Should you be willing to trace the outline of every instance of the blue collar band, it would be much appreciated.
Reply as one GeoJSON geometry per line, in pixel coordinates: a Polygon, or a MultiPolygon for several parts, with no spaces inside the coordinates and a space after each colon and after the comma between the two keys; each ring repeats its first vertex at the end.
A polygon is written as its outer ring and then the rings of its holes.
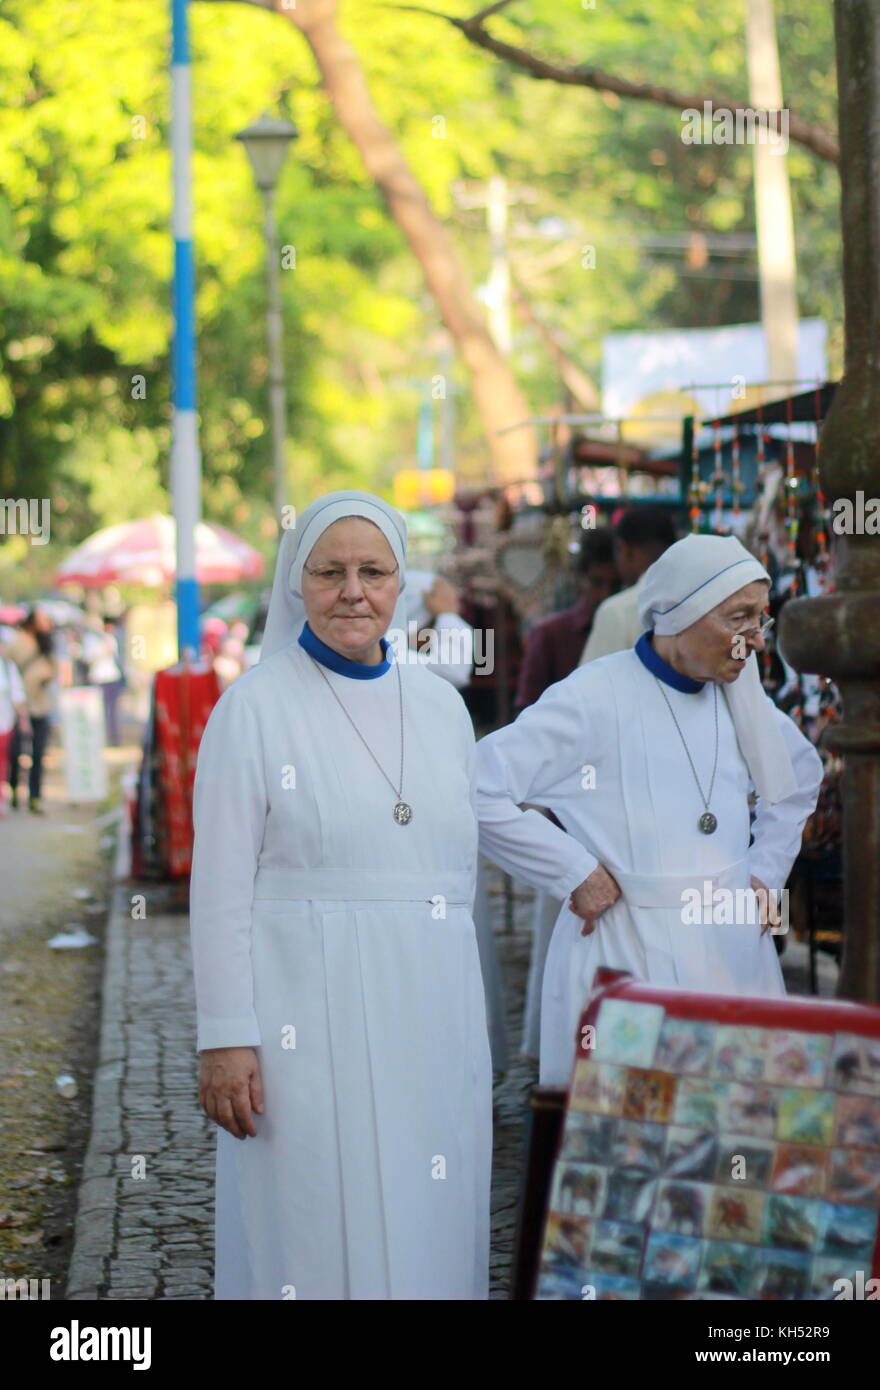
{"type": "Polygon", "coordinates": [[[651,642],[652,629],[643,633],[636,644],[634,650],[646,668],[659,679],[671,687],[685,693],[697,693],[704,688],[705,682],[697,681],[677,671],[658,655],[651,642]]]}
{"type": "Polygon", "coordinates": [[[380,663],[371,665],[358,662],[344,656],[317,638],[307,621],[297,640],[306,652],[322,665],[335,672],[355,679],[364,680],[376,678],[386,673],[392,667],[388,656],[391,644],[384,638],[379,639],[383,654],[383,659],[380,663]]]}

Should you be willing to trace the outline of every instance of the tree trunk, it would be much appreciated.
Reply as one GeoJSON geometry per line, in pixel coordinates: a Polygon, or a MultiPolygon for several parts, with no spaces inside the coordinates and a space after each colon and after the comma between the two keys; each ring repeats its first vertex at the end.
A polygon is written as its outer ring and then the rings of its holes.
{"type": "Polygon", "coordinates": [[[841,540],[835,592],[786,602],[781,615],[779,642],[786,659],[800,672],[822,672],[840,685],[844,718],[828,727],[822,743],[843,761],[843,955],[837,997],[880,1005],[880,623],[880,540],[870,532],[864,504],[880,495],[880,361],[876,350],[880,334],[880,90],[877,55],[880,51],[880,12],[874,0],[834,0],[841,152],[841,203],[846,346],[844,374],[821,432],[820,485],[835,514],[833,529],[841,540]]]}
{"type": "Polygon", "coordinates": [[[324,85],[338,119],[357,148],[368,171],[385,198],[392,216],[406,237],[423,270],[425,280],[464,363],[485,433],[493,480],[500,483],[532,479],[536,473],[538,449],[534,427],[528,426],[503,435],[498,432],[528,419],[532,412],[515,378],[491,337],[483,310],[473,294],[466,271],[455,250],[449,232],[434,213],[426,195],[387,127],[382,123],[375,109],[358,55],[336,27],[337,0],[297,0],[295,8],[288,8],[282,0],[249,0],[288,18],[303,34],[315,57],[324,85]]]}

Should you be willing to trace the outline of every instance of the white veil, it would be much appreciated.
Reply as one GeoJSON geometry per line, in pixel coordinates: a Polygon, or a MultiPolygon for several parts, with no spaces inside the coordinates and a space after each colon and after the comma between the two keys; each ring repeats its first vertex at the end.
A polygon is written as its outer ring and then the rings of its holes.
{"type": "MultiPolygon", "coordinates": [[[[734,537],[690,535],[670,546],[645,573],[639,597],[639,616],[643,629],[653,628],[658,635],[674,635],[686,629],[741,588],[757,580],[770,582],[770,576],[756,558],[734,537]]],[[[758,794],[772,804],[792,794],[798,788],[793,767],[774,709],[761,684],[756,655],[751,652],[737,680],[723,687],[741,750],[758,794]]]]}
{"type": "Polygon", "coordinates": [[[303,628],[306,616],[300,585],[303,566],[315,544],[326,529],[336,521],[354,516],[369,520],[379,527],[391,547],[400,570],[400,591],[391,626],[406,628],[405,603],[401,596],[406,582],[406,522],[401,513],[376,496],[365,492],[350,490],[329,493],[311,503],[297,518],[295,526],[285,529],[280,542],[273,585],[259,660],[267,659],[296,640],[303,628]]]}

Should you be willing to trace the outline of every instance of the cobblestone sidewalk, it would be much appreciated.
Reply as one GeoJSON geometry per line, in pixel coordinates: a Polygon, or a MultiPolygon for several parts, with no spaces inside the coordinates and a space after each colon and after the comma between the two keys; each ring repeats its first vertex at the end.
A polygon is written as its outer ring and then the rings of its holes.
{"type": "Polygon", "coordinates": [[[149,903],[155,889],[119,882],[116,886],[107,939],[101,1045],[94,1085],[92,1132],[83,1170],[74,1251],[68,1278],[67,1299],[206,1299],[212,1294],[214,1128],[195,1105],[197,1066],[186,915],[163,914],[159,905],[149,903]],[[148,899],[146,920],[131,920],[130,893],[142,891],[148,899]]]}
{"type": "MultiPolygon", "coordinates": [[[[128,882],[124,848],[120,844],[107,938],[100,1051],[94,1086],[92,1133],[84,1164],[73,1253],[65,1296],[72,1300],[204,1300],[212,1297],[213,1239],[214,1127],[198,1109],[196,1039],[187,915],[169,910],[168,888],[128,882]],[[140,892],[146,899],[146,918],[131,919],[131,897],[140,892]]],[[[496,1090],[491,1275],[493,1299],[506,1297],[519,1187],[523,1114],[535,1071],[527,1061],[516,1061],[496,1090]]],[[[516,1058],[528,958],[528,934],[523,930],[498,937],[507,1000],[510,1055],[516,1058]]],[[[528,911],[516,913],[527,924],[528,911]]]]}

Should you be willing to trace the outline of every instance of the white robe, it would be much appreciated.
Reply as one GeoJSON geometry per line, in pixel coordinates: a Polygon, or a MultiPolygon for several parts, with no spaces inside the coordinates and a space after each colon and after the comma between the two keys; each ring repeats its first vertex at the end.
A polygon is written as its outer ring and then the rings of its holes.
{"type": "MultiPolygon", "coordinates": [[[[783,888],[799,848],[803,824],[815,805],[823,771],[818,754],[787,716],[774,709],[791,756],[800,790],[775,806],[758,803],[751,849],[748,801],[750,780],[723,694],[718,695],[719,757],[711,808],[719,820],[715,834],[703,835],[696,824],[704,808],[682,745],[655,679],[632,649],[586,664],[549,689],[511,725],[485,737],[477,746],[480,849],[503,867],[565,901],[553,930],[544,975],[541,1015],[541,1083],[564,1086],[569,1082],[578,1020],[599,965],[622,969],[656,985],[712,992],[774,996],[785,992],[773,938],[756,923],[685,925],[682,909],[685,887],[747,889],[753,874],[771,889],[783,888]],[[592,935],[581,935],[582,920],[570,911],[566,897],[601,863],[618,882],[623,894],[600,918],[592,935]],[[517,809],[525,801],[550,808],[570,833],[561,830],[538,812],[517,809]]],[[[709,787],[714,750],[713,686],[709,683],[689,694],[663,685],[689,745],[704,791],[709,787]]]]}
{"type": "Polygon", "coordinates": [[[505,1016],[505,999],[493,921],[494,915],[489,893],[489,876],[491,868],[485,856],[479,855],[473,915],[483,977],[488,1029],[493,1070],[504,1075],[510,1067],[505,1016]]]}
{"type": "MultiPolygon", "coordinates": [[[[200,1049],[229,1046],[256,1046],[264,1088],[264,1115],[255,1117],[257,1137],[238,1140],[218,1128],[215,1294],[218,1299],[487,1299],[491,1162],[491,1070],[480,965],[472,917],[478,835],[471,800],[474,736],[464,704],[452,686],[418,664],[401,665],[405,715],[404,797],[414,808],[410,825],[398,826],[391,817],[395,797],[303,649],[295,642],[243,675],[220,697],[202,736],[195,782],[191,917],[200,1049]]],[[[322,668],[380,762],[396,783],[401,755],[397,677],[394,670],[363,681],[322,668]]]]}
{"type": "Polygon", "coordinates": [[[523,1056],[536,1060],[540,1054],[540,1026],[542,985],[547,956],[554,928],[562,906],[557,898],[539,890],[535,897],[532,920],[532,940],[529,971],[527,981],[520,1052],[523,1056]]]}

